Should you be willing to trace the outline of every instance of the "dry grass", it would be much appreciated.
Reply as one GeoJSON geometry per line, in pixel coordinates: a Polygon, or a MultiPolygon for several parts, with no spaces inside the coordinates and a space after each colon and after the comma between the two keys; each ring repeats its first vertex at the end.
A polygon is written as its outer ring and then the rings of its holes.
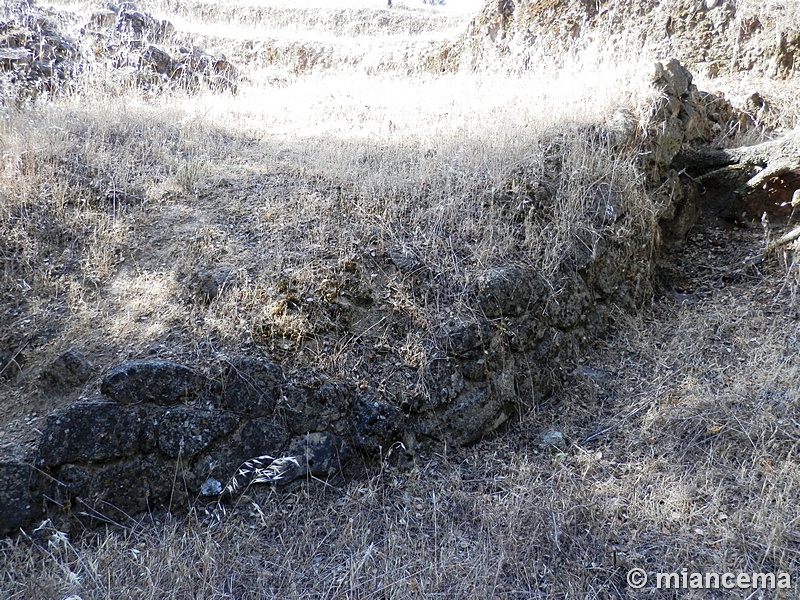
{"type": "MultiPolygon", "coordinates": [[[[76,543],[49,527],[35,534],[36,544],[23,537],[5,544],[7,575],[2,588],[7,598],[63,598],[72,593],[83,598],[456,598],[465,597],[562,598],[673,597],[666,593],[637,595],[624,584],[625,572],[634,566],[653,571],[789,571],[795,576],[800,559],[795,501],[800,493],[800,474],[796,458],[800,428],[795,418],[800,380],[792,356],[800,333],[796,322],[766,310],[757,298],[743,300],[738,292],[723,292],[706,307],[670,309],[670,314],[622,325],[617,337],[601,344],[586,357],[587,365],[610,374],[605,380],[576,374],[558,396],[503,437],[446,455],[420,457],[411,469],[388,466],[363,480],[312,485],[287,493],[252,490],[218,528],[209,528],[204,517],[184,520],[155,517],[119,530],[90,533],[76,543]],[[538,430],[557,425],[574,441],[565,453],[539,452],[531,441],[538,430]],[[610,431],[583,444],[590,435],[611,427],[610,431]],[[735,296],[738,305],[721,314],[735,296]]],[[[712,598],[729,596],[706,591],[685,597],[712,598]]]]}
{"type": "Polygon", "coordinates": [[[604,231],[597,223],[599,185],[610,185],[620,196],[625,225],[615,232],[624,251],[633,251],[652,226],[655,210],[643,195],[633,156],[611,156],[593,127],[602,127],[619,106],[629,106],[644,119],[653,91],[622,85],[633,77],[636,64],[593,73],[588,65],[575,65],[573,77],[544,71],[539,79],[507,79],[465,74],[419,77],[412,84],[388,72],[380,78],[349,70],[294,80],[290,85],[275,87],[270,80],[254,80],[235,96],[210,93],[189,96],[174,92],[155,97],[146,92],[107,93],[117,84],[99,70],[91,74],[92,87],[22,111],[9,111],[2,129],[7,187],[2,206],[9,239],[19,239],[18,250],[7,249],[6,288],[34,321],[51,319],[50,299],[57,298],[68,318],[66,339],[81,340],[113,361],[109,346],[126,347],[130,355],[145,352],[167,332],[184,331],[182,352],[198,359],[196,345],[205,338],[220,342],[224,351],[274,329],[296,339],[315,332],[319,306],[285,315],[286,286],[315,298],[324,279],[335,278],[341,263],[399,249],[417,256],[436,279],[436,298],[411,299],[400,281],[389,303],[413,314],[418,327],[436,321],[438,311],[450,310],[484,268],[509,263],[526,263],[552,277],[578,255],[591,254],[604,231]],[[209,311],[193,303],[187,312],[184,284],[195,270],[221,264],[240,266],[236,283],[209,311]],[[531,189],[546,178],[551,186],[549,206],[534,207],[531,189]],[[45,224],[15,217],[34,207],[45,224]],[[42,298],[39,311],[31,298],[42,298]]]}
{"type": "MultiPolygon", "coordinates": [[[[320,47],[362,57],[356,64],[300,73],[291,65],[251,63],[239,94],[120,91],[112,77],[95,72],[92,85],[35,106],[0,108],[0,146],[3,150],[0,196],[0,343],[23,349],[27,360],[18,378],[7,384],[6,431],[13,421],[72,398],[47,398],[35,390],[36,377],[48,360],[72,344],[82,347],[102,368],[130,356],[155,355],[214,365],[229,353],[260,352],[358,378],[363,346],[390,343],[397,358],[412,370],[425,365],[430,339],[442,314],[465,310],[463,295],[484,268],[512,262],[536,267],[552,279],[611,233],[597,224],[596,193],[601,182],[618,190],[626,218],[615,232],[621,251],[633,256],[648,244],[657,211],[643,193],[634,153],[611,156],[599,131],[622,105],[644,122],[653,98],[634,59],[613,66],[601,56],[574,60],[560,74],[546,68],[515,78],[463,73],[404,77],[406,62],[373,47],[350,50],[323,40],[320,47]],[[416,257],[430,275],[430,293],[421,296],[407,280],[385,269],[385,256],[398,250],[416,257]],[[221,296],[208,303],[191,294],[192,273],[222,264],[234,273],[221,296]],[[549,203],[531,210],[533,186],[544,180],[553,184],[549,203]],[[379,298],[370,313],[340,301],[361,294],[379,298]]],[[[798,327],[769,287],[781,281],[775,276],[718,292],[706,302],[639,316],[621,315],[617,333],[588,352],[585,362],[608,377],[573,374],[508,434],[464,450],[418,457],[411,467],[388,463],[357,480],[320,482],[281,493],[253,488],[218,527],[198,504],[189,517],[152,515],[109,530],[70,536],[49,525],[0,545],[0,596],[11,599],[74,598],[641,598],[624,585],[626,570],[792,571],[798,570],[800,472],[797,465],[798,327]],[[574,442],[562,453],[540,452],[535,434],[555,426],[574,442]]],[[[434,28],[407,10],[394,31],[425,38],[434,28]]],[[[259,23],[286,32],[288,8],[262,9],[259,23]]],[[[317,34],[342,38],[354,24],[314,20],[317,34]]],[[[164,2],[143,7],[188,16],[196,8],[164,2]]],[[[239,53],[241,40],[222,40],[219,47],[239,53]]],[[[223,23],[230,3],[208,17],[223,23]]],[[[302,9],[300,23],[310,24],[315,12],[302,9]]],[[[361,38],[378,38],[376,30],[361,29],[361,38]]]]}

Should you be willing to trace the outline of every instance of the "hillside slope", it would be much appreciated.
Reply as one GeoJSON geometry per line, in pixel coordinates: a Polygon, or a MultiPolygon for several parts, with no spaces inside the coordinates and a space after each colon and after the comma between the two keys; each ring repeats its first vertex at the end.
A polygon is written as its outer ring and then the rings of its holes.
{"type": "MultiPolygon", "coordinates": [[[[155,1],[114,8],[73,0],[53,9],[24,3],[6,5],[0,47],[3,73],[0,212],[0,515],[3,530],[0,596],[11,598],[434,598],[672,598],[675,590],[636,589],[629,572],[773,573],[796,587],[800,556],[798,441],[798,271],[795,240],[761,251],[795,225],[793,166],[765,180],[758,204],[738,193],[764,166],[731,164],[712,174],[679,164],[691,152],[778,139],[799,122],[791,9],[738,3],[491,2],[472,13],[408,2],[351,4],[155,1]],[[232,494],[219,494],[243,460],[266,454],[294,459],[278,486],[241,481],[232,494]]],[[[724,598],[727,590],[694,589],[685,597],[724,598]]],[[[791,598],[794,590],[776,589],[764,597],[791,598]]]]}

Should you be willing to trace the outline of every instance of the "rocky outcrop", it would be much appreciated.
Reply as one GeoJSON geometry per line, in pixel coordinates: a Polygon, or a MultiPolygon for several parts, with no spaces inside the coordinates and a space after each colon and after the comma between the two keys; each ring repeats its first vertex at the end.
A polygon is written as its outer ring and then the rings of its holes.
{"type": "Polygon", "coordinates": [[[38,467],[54,467],[73,462],[101,462],[130,456],[151,450],[155,442],[153,423],[146,412],[139,409],[121,406],[115,403],[97,401],[78,403],[50,415],[39,443],[37,462],[38,467]]]}
{"type": "Polygon", "coordinates": [[[173,39],[175,28],[169,21],[157,19],[145,12],[137,10],[133,3],[127,2],[93,13],[87,23],[81,24],[78,16],[67,12],[40,8],[26,2],[21,2],[6,11],[15,18],[0,22],[0,70],[4,101],[36,98],[42,92],[57,93],[83,76],[97,77],[97,68],[105,68],[120,75],[125,83],[152,89],[173,85],[189,89],[196,89],[203,86],[215,89],[236,91],[239,76],[236,70],[223,55],[212,55],[198,48],[175,45],[173,39]]]}
{"type": "Polygon", "coordinates": [[[0,22],[0,74],[5,74],[2,84],[3,98],[13,98],[15,90],[24,96],[34,95],[43,92],[54,92],[75,76],[80,53],[77,41],[60,30],[67,25],[66,17],[54,11],[43,11],[27,12],[19,11],[18,19],[0,22]]]}
{"type": "Polygon", "coordinates": [[[682,0],[642,4],[637,0],[605,1],[563,0],[489,0],[457,43],[448,52],[450,64],[475,67],[481,64],[496,64],[502,60],[511,69],[529,69],[541,60],[551,62],[594,44],[603,48],[605,54],[617,52],[621,58],[632,53],[643,53],[656,59],[673,55],[692,71],[712,77],[726,73],[755,72],[778,78],[787,78],[796,75],[800,66],[800,31],[797,8],[791,3],[770,2],[764,7],[753,4],[743,6],[732,0],[682,0]]]}
{"type": "Polygon", "coordinates": [[[699,208],[713,203],[712,194],[695,178],[689,175],[680,157],[689,149],[730,143],[730,139],[743,138],[758,126],[748,113],[736,109],[722,96],[700,91],[693,82],[693,75],[679,60],[671,58],[653,63],[650,76],[652,85],[662,93],[652,109],[652,117],[645,135],[630,140],[641,146],[640,167],[645,177],[650,197],[659,208],[659,231],[662,243],[667,245],[680,244],[697,219],[699,208]]]}
{"type": "Polygon", "coordinates": [[[161,360],[129,361],[109,370],[100,386],[106,398],[78,402],[49,416],[32,461],[11,460],[0,463],[0,479],[9,507],[0,512],[0,531],[5,534],[43,514],[47,498],[90,506],[101,498],[107,511],[136,512],[171,502],[173,506],[199,494],[208,480],[227,482],[241,464],[255,456],[291,454],[297,458],[297,466],[283,478],[286,483],[305,476],[327,477],[338,473],[359,448],[378,453],[394,441],[402,422],[397,408],[360,398],[355,390],[330,381],[286,379],[278,365],[255,357],[233,357],[215,384],[195,370],[173,362],[161,360]]]}
{"type": "MultiPolygon", "coordinates": [[[[565,366],[573,363],[590,339],[605,332],[612,307],[630,308],[650,296],[649,274],[657,232],[648,224],[633,223],[629,201],[613,182],[590,180],[579,207],[594,229],[578,231],[573,246],[546,275],[524,263],[488,266],[440,316],[425,349],[427,359],[406,381],[391,379],[398,365],[382,358],[382,349],[363,353],[363,361],[373,361],[372,379],[325,375],[313,369],[281,366],[279,354],[218,357],[219,370],[154,359],[126,361],[107,370],[99,384],[103,397],[79,402],[48,416],[34,456],[0,461],[0,483],[12,507],[0,509],[0,532],[9,533],[62,505],[123,514],[184,503],[197,498],[215,501],[243,464],[255,457],[293,457],[281,483],[334,476],[354,466],[419,449],[469,445],[504,426],[550,393],[565,366]]],[[[597,150],[640,157],[639,169],[654,209],[660,211],[662,237],[679,240],[690,225],[702,196],[700,186],[675,167],[687,150],[714,142],[732,127],[753,127],[722,98],[698,91],[689,72],[678,60],[666,60],[653,66],[652,83],[661,93],[644,136],[631,123],[631,116],[622,108],[606,128],[591,126],[571,133],[597,150]]],[[[519,227],[546,228],[560,215],[555,191],[565,171],[565,133],[558,133],[541,144],[546,169],[536,181],[524,173],[512,173],[509,187],[499,186],[486,197],[487,204],[519,227]]],[[[324,295],[331,319],[379,310],[373,294],[360,283],[357,266],[348,263],[339,282],[330,280],[324,295]]],[[[421,294],[433,273],[410,251],[390,248],[380,261],[421,294]]],[[[78,386],[92,367],[75,352],[62,356],[52,370],[55,382],[78,386]]],[[[201,306],[213,301],[228,278],[204,272],[189,282],[201,291],[191,296],[201,306]]],[[[567,440],[553,436],[542,447],[564,448],[567,440]]]]}

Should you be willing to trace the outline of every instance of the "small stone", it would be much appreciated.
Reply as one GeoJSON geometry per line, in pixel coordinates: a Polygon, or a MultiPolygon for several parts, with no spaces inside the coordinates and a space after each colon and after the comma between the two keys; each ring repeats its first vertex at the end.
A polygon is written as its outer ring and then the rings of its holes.
{"type": "Polygon", "coordinates": [[[395,248],[389,251],[389,258],[399,270],[405,273],[414,273],[423,269],[424,265],[422,262],[411,249],[404,247],[399,248],[395,248]]]}
{"type": "Polygon", "coordinates": [[[58,393],[66,393],[88,381],[92,374],[92,365],[77,349],[71,348],[58,357],[47,367],[43,371],[40,377],[41,384],[48,391],[58,393]]]}
{"type": "Polygon", "coordinates": [[[188,282],[188,288],[193,298],[199,303],[206,304],[219,297],[222,292],[233,279],[232,274],[232,268],[225,266],[220,266],[213,268],[200,270],[192,274],[188,282]]]}
{"type": "Polygon", "coordinates": [[[209,478],[201,485],[200,490],[200,496],[215,496],[219,495],[222,491],[222,484],[217,480],[213,478],[209,478]]]}
{"type": "Polygon", "coordinates": [[[661,79],[664,73],[664,68],[662,62],[653,62],[648,74],[651,82],[656,82],[661,79]]]}
{"type": "Polygon", "coordinates": [[[538,440],[538,446],[540,450],[549,450],[559,452],[564,452],[567,448],[567,441],[563,433],[557,430],[547,430],[539,435],[538,440]]]}

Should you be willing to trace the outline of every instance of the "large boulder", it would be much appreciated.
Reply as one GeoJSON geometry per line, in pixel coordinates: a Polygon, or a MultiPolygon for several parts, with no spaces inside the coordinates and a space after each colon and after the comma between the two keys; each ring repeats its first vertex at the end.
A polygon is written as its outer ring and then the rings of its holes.
{"type": "Polygon", "coordinates": [[[48,416],[39,444],[37,462],[39,466],[52,467],[71,462],[98,462],[130,456],[148,450],[153,447],[152,423],[144,410],[106,402],[79,402],[48,416]]]}
{"type": "Polygon", "coordinates": [[[318,477],[333,476],[341,472],[351,455],[352,451],[346,440],[329,432],[315,432],[293,439],[287,451],[287,455],[295,457],[298,465],[286,479],[293,479],[310,475],[318,477]]]}
{"type": "Polygon", "coordinates": [[[239,433],[242,453],[242,460],[264,455],[278,456],[285,450],[290,439],[290,434],[285,425],[275,418],[254,418],[243,425],[239,433]]]}
{"type": "Polygon", "coordinates": [[[195,398],[207,382],[203,376],[186,366],[163,360],[135,360],[126,362],[111,369],[102,381],[101,388],[102,393],[109,398],[122,404],[135,404],[145,402],[150,402],[160,405],[172,405],[195,398]]]}
{"type": "Polygon", "coordinates": [[[281,409],[289,429],[296,434],[304,434],[328,429],[347,416],[351,407],[353,391],[348,387],[338,382],[313,380],[309,382],[294,382],[284,387],[284,395],[281,401],[281,409]]]}
{"type": "Polygon", "coordinates": [[[176,468],[175,463],[153,455],[144,455],[100,465],[76,464],[63,465],[58,474],[58,485],[55,491],[63,500],[83,507],[86,514],[86,507],[96,507],[97,515],[102,516],[105,520],[123,518],[151,509],[169,505],[180,506],[188,500],[188,494],[184,485],[184,473],[176,468]]]}

